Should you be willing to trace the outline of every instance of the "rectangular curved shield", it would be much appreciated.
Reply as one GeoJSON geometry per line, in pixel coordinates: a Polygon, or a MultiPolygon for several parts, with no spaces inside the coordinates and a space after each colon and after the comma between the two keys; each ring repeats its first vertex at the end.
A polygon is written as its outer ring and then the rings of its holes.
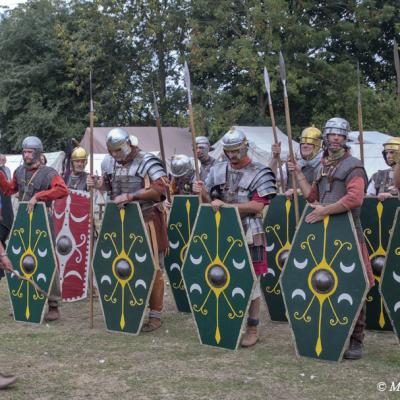
{"type": "Polygon", "coordinates": [[[304,211],[298,228],[295,234],[287,261],[281,276],[281,286],[291,328],[295,341],[297,353],[302,356],[318,359],[337,361],[341,360],[346,345],[365,299],[368,288],[368,281],[352,217],[350,212],[336,215],[326,216],[322,221],[315,223],[307,223],[304,218],[313,211],[313,207],[307,206],[304,211]]]}
{"type": "Polygon", "coordinates": [[[199,196],[191,195],[174,195],[168,221],[168,233],[169,247],[165,259],[165,269],[169,279],[170,285],[178,311],[183,312],[190,312],[190,306],[187,298],[181,271],[185,255],[188,247],[191,234],[199,205],[199,196]]]}
{"type": "Polygon", "coordinates": [[[19,279],[17,275],[13,273],[6,273],[11,303],[15,320],[18,321],[38,324],[42,322],[47,298],[44,294],[49,292],[56,267],[56,260],[53,248],[52,237],[49,225],[47,210],[44,203],[37,203],[32,212],[28,214],[27,209],[27,202],[21,202],[19,204],[7,247],[7,254],[13,266],[13,269],[20,275],[34,282],[43,291],[39,291],[35,286],[28,281],[19,279]]]}
{"type": "Polygon", "coordinates": [[[396,198],[389,198],[382,202],[375,197],[365,197],[361,212],[361,221],[364,238],[366,242],[375,281],[375,285],[370,290],[367,297],[367,312],[366,321],[368,329],[389,331],[393,329],[385,309],[382,298],[379,292],[379,288],[382,270],[385,262],[390,232],[397,207],[400,206],[400,201],[396,198]]]}
{"type": "Polygon", "coordinates": [[[382,272],[380,284],[380,292],[384,301],[389,318],[398,338],[400,338],[400,208],[397,208],[393,224],[387,249],[387,253],[384,267],[382,272]]]}
{"type": "Polygon", "coordinates": [[[106,206],[105,212],[94,255],[93,268],[99,292],[99,297],[107,329],[111,331],[135,334],[139,333],[154,280],[156,268],[151,248],[140,207],[137,202],[130,203],[119,209],[113,202],[109,202],[106,206]]]}
{"type": "Polygon", "coordinates": [[[74,301],[83,299],[87,297],[88,287],[88,280],[90,264],[89,259],[90,235],[90,192],[68,189],[68,196],[53,202],[53,219],[55,235],[55,250],[58,261],[61,291],[63,301],[74,301]]]}
{"type": "MultiPolygon", "coordinates": [[[[267,273],[262,275],[261,282],[261,290],[267,305],[270,317],[272,321],[285,322],[287,321],[285,308],[282,296],[279,279],[291,247],[292,240],[295,232],[296,227],[294,207],[294,202],[292,198],[287,198],[284,194],[279,194],[272,199],[264,219],[264,227],[266,234],[267,248],[266,246],[268,268],[267,273]]],[[[301,214],[305,206],[305,201],[303,196],[299,196],[299,213],[301,214]]]]}
{"type": "Polygon", "coordinates": [[[210,204],[202,204],[199,208],[189,245],[184,262],[182,273],[191,307],[198,330],[201,343],[217,347],[237,349],[244,321],[251,299],[251,294],[256,280],[241,222],[237,209],[232,206],[222,206],[218,212],[214,212],[210,204]]]}

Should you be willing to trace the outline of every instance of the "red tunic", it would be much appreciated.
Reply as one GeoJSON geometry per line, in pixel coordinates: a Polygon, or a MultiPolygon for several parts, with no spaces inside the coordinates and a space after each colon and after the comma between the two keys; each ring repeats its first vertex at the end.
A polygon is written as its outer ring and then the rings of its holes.
{"type": "MultiPolygon", "coordinates": [[[[264,246],[263,259],[264,260],[255,262],[253,260],[253,265],[255,273],[258,276],[266,273],[267,271],[267,259],[265,247],[264,246]]],[[[269,205],[270,201],[264,197],[260,197],[256,191],[251,200],[254,201],[261,203],[265,206],[269,205]]]]}

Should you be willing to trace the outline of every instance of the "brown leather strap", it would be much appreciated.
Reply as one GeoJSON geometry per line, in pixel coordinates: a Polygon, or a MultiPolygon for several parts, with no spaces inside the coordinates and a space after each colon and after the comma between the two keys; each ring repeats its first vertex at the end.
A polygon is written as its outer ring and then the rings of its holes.
{"type": "Polygon", "coordinates": [[[153,252],[155,262],[156,262],[157,269],[160,269],[159,261],[158,248],[155,226],[153,221],[146,222],[146,226],[149,234],[153,252]]]}

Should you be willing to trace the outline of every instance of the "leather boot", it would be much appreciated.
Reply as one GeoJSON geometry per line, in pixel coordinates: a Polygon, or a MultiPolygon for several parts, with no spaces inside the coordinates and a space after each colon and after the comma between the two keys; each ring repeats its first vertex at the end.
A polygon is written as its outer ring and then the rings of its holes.
{"type": "Polygon", "coordinates": [[[356,340],[352,339],[350,339],[350,344],[348,348],[345,352],[343,356],[344,359],[353,360],[357,360],[362,358],[362,354],[363,350],[362,347],[362,343],[356,340]]]}
{"type": "Polygon", "coordinates": [[[13,384],[17,379],[17,377],[15,376],[9,375],[5,375],[1,373],[0,374],[0,390],[3,389],[4,389],[13,384]]]}
{"type": "Polygon", "coordinates": [[[144,323],[141,330],[143,331],[141,332],[151,332],[160,328],[162,324],[162,322],[160,318],[153,317],[149,317],[148,321],[144,323]]]}
{"type": "Polygon", "coordinates": [[[253,346],[257,343],[259,334],[258,333],[258,327],[256,326],[251,326],[247,325],[245,334],[243,336],[241,342],[241,347],[249,347],[253,346]]]}
{"type": "Polygon", "coordinates": [[[45,319],[48,322],[57,321],[60,317],[60,313],[58,307],[50,306],[49,307],[47,314],[46,312],[45,319]]]}

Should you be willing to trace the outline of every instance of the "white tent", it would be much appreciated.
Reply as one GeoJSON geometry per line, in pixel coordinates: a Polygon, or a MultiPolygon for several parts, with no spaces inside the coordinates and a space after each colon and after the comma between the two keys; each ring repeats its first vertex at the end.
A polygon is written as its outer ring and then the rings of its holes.
{"type": "MultiPolygon", "coordinates": [[[[261,127],[239,126],[234,126],[244,132],[249,142],[249,156],[254,160],[267,165],[272,156],[271,147],[274,142],[272,127],[261,127]]],[[[277,133],[278,139],[281,143],[281,147],[282,151],[281,158],[286,160],[289,152],[288,147],[288,137],[277,127],[277,133]]],[[[213,146],[214,150],[210,154],[213,158],[220,159],[223,155],[222,142],[220,138],[213,146]]],[[[299,146],[297,142],[293,140],[294,151],[297,153],[299,146]]]]}
{"type": "MultiPolygon", "coordinates": [[[[365,131],[363,137],[364,135],[364,162],[366,171],[369,178],[378,170],[383,170],[389,168],[386,163],[382,155],[383,147],[383,143],[386,143],[392,136],[376,131],[365,131]]],[[[351,151],[352,155],[360,159],[360,149],[358,137],[359,135],[359,131],[352,131],[349,135],[351,151]]]]}

